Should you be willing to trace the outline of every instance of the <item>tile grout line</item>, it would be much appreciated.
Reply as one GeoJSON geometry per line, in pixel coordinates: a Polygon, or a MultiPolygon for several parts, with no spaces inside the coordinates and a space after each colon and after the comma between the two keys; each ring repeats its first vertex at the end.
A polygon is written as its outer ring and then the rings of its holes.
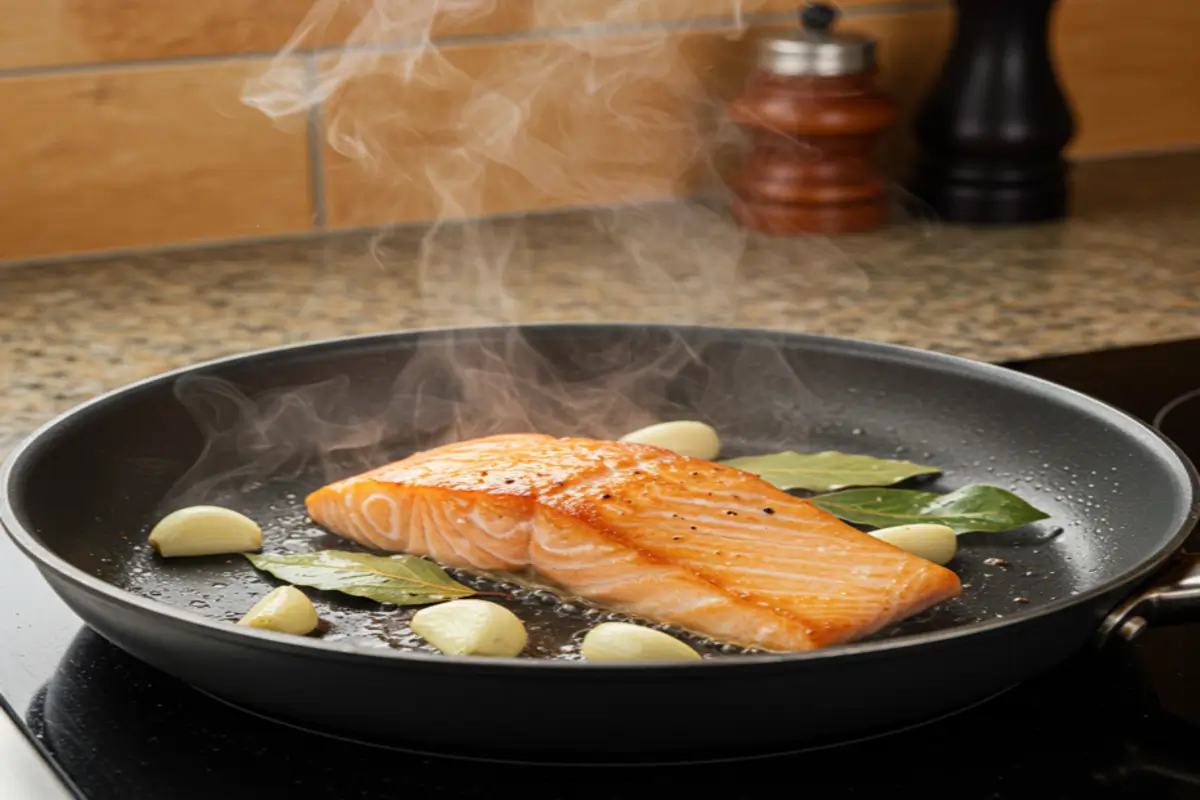
{"type": "Polygon", "coordinates": [[[439,223],[445,226],[500,223],[510,221],[610,210],[626,210],[680,202],[695,201],[701,195],[688,194],[684,195],[669,195],[628,203],[559,206],[527,211],[504,211],[468,218],[439,220],[427,218],[386,223],[317,229],[305,229],[282,233],[187,241],[150,245],[137,245],[93,251],[84,251],[0,260],[0,272],[9,269],[77,263],[88,263],[134,257],[152,257],[177,253],[198,252],[250,246],[316,242],[339,238],[417,229],[439,223]]]}
{"type": "MultiPolygon", "coordinates": [[[[316,54],[329,54],[363,52],[404,52],[431,44],[437,47],[495,43],[518,42],[535,40],[659,32],[718,30],[737,26],[737,19],[731,16],[674,20],[662,20],[622,23],[585,25],[572,27],[537,29],[499,33],[439,37],[427,42],[423,40],[399,40],[387,43],[325,46],[313,49],[316,54]]],[[[851,19],[877,14],[930,12],[950,8],[950,0],[913,0],[913,2],[871,4],[842,10],[841,18],[851,19]]],[[[760,12],[741,16],[741,27],[795,21],[797,17],[795,12],[760,12]]]]}
{"type": "MultiPolygon", "coordinates": [[[[649,21],[515,31],[502,33],[452,36],[433,39],[430,43],[438,47],[511,42],[557,38],[697,30],[715,30],[737,26],[737,19],[731,16],[692,19],[649,21]]],[[[254,60],[284,56],[281,50],[198,55],[168,58],[0,68],[0,79],[47,76],[66,73],[104,72],[149,67],[189,66],[254,60]]],[[[936,11],[950,7],[950,0],[919,0],[912,2],[870,4],[842,10],[842,18],[851,19],[878,14],[913,13],[936,11]]],[[[294,56],[304,58],[331,54],[361,52],[403,52],[424,46],[426,42],[418,40],[400,40],[381,44],[330,45],[296,51],[294,56]]],[[[742,28],[752,25],[781,23],[797,19],[794,12],[763,12],[743,15],[741,21],[742,28]]]]}
{"type": "MultiPolygon", "coordinates": [[[[312,214],[312,225],[316,232],[326,231],[327,220],[324,145],[323,103],[314,103],[308,110],[307,119],[307,162],[309,173],[309,186],[312,214]]],[[[306,79],[309,93],[314,92],[319,75],[316,54],[309,54],[305,60],[306,79]]]]}
{"type": "Polygon", "coordinates": [[[1164,155],[1192,153],[1200,150],[1200,139],[1192,141],[1148,146],[1129,147],[1095,152],[1072,156],[1069,160],[1071,164],[1079,164],[1164,155]]]}
{"type": "MultiPolygon", "coordinates": [[[[82,251],[0,260],[0,271],[36,266],[50,266],[68,263],[87,263],[133,257],[151,257],[176,253],[213,251],[228,248],[308,242],[428,227],[438,221],[433,219],[418,219],[379,224],[302,230],[276,234],[195,240],[149,245],[137,245],[93,251],[82,251]]],[[[702,194],[668,195],[629,203],[559,206],[528,211],[507,211],[469,218],[441,221],[447,225],[490,223],[612,209],[626,210],[677,202],[696,201],[703,198],[702,194]]],[[[1125,149],[1073,157],[1070,162],[1080,164],[1192,153],[1200,154],[1200,142],[1167,146],[1125,149]]]]}
{"type": "MultiPolygon", "coordinates": [[[[0,271],[36,266],[50,266],[71,263],[87,263],[133,257],[152,257],[177,253],[213,251],[228,248],[312,242],[339,238],[408,230],[430,226],[439,221],[434,219],[417,219],[386,223],[331,228],[325,227],[275,234],[196,240],[150,245],[138,245],[94,251],[81,251],[12,259],[0,259],[0,271]]],[[[694,202],[704,199],[705,194],[669,195],[627,203],[559,206],[528,211],[504,211],[470,218],[442,220],[444,225],[460,225],[498,223],[506,221],[609,210],[628,210],[679,202],[694,202]]],[[[1157,147],[1135,148],[1071,157],[1071,163],[1080,164],[1195,153],[1200,154],[1200,142],[1157,147]]]]}

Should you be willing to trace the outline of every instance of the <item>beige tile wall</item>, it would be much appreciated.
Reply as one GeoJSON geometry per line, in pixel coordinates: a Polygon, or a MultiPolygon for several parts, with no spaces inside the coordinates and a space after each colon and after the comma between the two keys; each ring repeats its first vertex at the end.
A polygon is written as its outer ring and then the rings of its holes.
{"type": "MultiPolygon", "coordinates": [[[[785,22],[796,2],[741,0],[742,20],[731,14],[734,0],[491,0],[484,14],[443,13],[430,23],[441,46],[436,56],[406,46],[428,27],[433,0],[389,0],[409,15],[359,24],[375,0],[192,0],[186,4],[154,0],[0,0],[0,100],[6,112],[0,131],[0,259],[28,259],[98,251],[306,232],[427,219],[640,200],[693,191],[709,182],[728,131],[718,123],[720,100],[736,89],[757,32],[785,22]],[[275,121],[242,101],[243,92],[270,69],[285,97],[292,87],[332,89],[320,107],[275,121]],[[291,42],[295,49],[283,60],[273,55],[291,42]]],[[[1071,153],[1082,156],[1200,143],[1200,47],[1200,4],[1194,0],[1060,0],[1054,35],[1061,73],[1082,124],[1071,153]]],[[[954,20],[948,4],[933,0],[890,3],[844,0],[845,25],[880,38],[883,85],[909,114],[938,69],[954,20]]],[[[912,147],[904,124],[882,145],[889,163],[901,163],[912,147]]]]}
{"type": "Polygon", "coordinates": [[[236,100],[239,85],[261,65],[251,61],[189,65],[159,65],[73,74],[64,72],[0,79],[0,107],[5,108],[5,122],[0,128],[0,175],[6,176],[0,196],[0,253],[14,257],[218,238],[281,234],[310,227],[312,215],[304,129],[286,132],[236,100]]]}

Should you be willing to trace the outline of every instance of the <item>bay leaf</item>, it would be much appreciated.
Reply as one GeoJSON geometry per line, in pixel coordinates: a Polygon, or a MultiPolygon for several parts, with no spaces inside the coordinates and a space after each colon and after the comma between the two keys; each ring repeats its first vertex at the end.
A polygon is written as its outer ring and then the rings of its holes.
{"type": "Polygon", "coordinates": [[[915,476],[940,473],[940,468],[899,460],[882,459],[870,456],[829,451],[814,453],[799,453],[792,450],[777,453],[724,460],[722,464],[753,473],[780,489],[800,489],[822,492],[857,486],[888,486],[915,476]]]}
{"type": "Polygon", "coordinates": [[[919,491],[877,488],[860,488],[809,497],[809,502],[845,521],[879,528],[918,523],[934,523],[949,526],[958,533],[975,532],[997,532],[1013,529],[1029,523],[1045,519],[1050,516],[1009,491],[993,486],[977,484],[966,486],[945,495],[919,491]]]}
{"type": "Polygon", "coordinates": [[[330,590],[394,605],[419,605],[456,599],[476,594],[474,590],[455,581],[439,566],[425,559],[410,555],[385,556],[346,551],[326,550],[312,553],[288,554],[246,553],[242,554],[256,567],[288,583],[323,590],[330,590]]]}

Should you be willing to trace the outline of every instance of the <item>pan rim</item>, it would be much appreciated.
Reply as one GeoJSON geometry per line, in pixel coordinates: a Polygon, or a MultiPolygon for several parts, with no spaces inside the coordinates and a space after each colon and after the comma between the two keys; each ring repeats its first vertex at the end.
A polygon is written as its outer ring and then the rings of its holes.
{"type": "Polygon", "coordinates": [[[984,635],[1080,606],[1113,591],[1140,582],[1165,565],[1200,521],[1200,472],[1178,446],[1154,428],[1113,405],[1070,388],[989,362],[894,343],[823,334],[746,326],[624,322],[505,323],[405,329],[312,340],[222,356],[153,375],[103,393],[54,416],[20,441],[0,468],[0,525],[18,547],[44,572],[49,570],[91,594],[195,629],[196,633],[244,644],[249,641],[263,647],[308,658],[339,659],[349,656],[427,667],[508,673],[515,669],[537,669],[549,675],[619,676],[634,671],[666,678],[705,674],[714,669],[747,669],[806,663],[836,658],[848,661],[884,657],[892,652],[927,647],[966,636],[984,635]],[[232,625],[143,597],[95,577],[57,555],[17,519],[10,492],[25,458],[73,418],[130,394],[201,371],[271,357],[356,344],[388,342],[405,337],[496,333],[511,329],[548,332],[589,329],[633,329],[674,333],[731,334],[763,340],[787,339],[793,342],[904,359],[934,366],[965,369],[1064,400],[1106,417],[1130,436],[1141,435],[1165,449],[1177,462],[1190,507],[1166,544],[1155,553],[1099,585],[1002,618],[970,622],[963,625],[890,639],[843,644],[809,651],[758,654],[697,661],[653,661],[599,664],[546,659],[476,658],[390,649],[378,650],[232,625]]]}

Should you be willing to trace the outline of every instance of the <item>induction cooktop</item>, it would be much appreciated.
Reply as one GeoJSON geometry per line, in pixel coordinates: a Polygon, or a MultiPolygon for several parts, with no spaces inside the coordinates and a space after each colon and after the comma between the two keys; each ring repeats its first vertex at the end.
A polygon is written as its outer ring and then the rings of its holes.
{"type": "MultiPolygon", "coordinates": [[[[57,787],[29,790],[37,800],[100,800],[222,798],[492,798],[522,796],[584,800],[674,793],[727,799],[814,792],[821,798],[869,797],[885,791],[957,798],[1200,798],[1200,623],[1152,628],[1137,640],[1082,654],[1043,675],[973,709],[933,723],[866,742],[762,760],[673,767],[594,768],[510,765],[428,757],[352,743],[284,726],[234,709],[136,660],[91,631],[63,605],[7,537],[0,537],[0,694],[33,762],[18,766],[20,748],[0,749],[10,770],[43,771],[57,787]]],[[[1015,362],[1006,365],[1091,394],[1157,426],[1200,462],[1200,339],[1015,362]]],[[[503,736],[503,721],[464,720],[462,724],[488,724],[503,736]]],[[[397,719],[396,725],[420,727],[420,719],[397,719]]],[[[569,736],[569,731],[545,730],[545,737],[569,736]]],[[[745,697],[747,703],[769,702],[768,698],[745,697]]]]}

